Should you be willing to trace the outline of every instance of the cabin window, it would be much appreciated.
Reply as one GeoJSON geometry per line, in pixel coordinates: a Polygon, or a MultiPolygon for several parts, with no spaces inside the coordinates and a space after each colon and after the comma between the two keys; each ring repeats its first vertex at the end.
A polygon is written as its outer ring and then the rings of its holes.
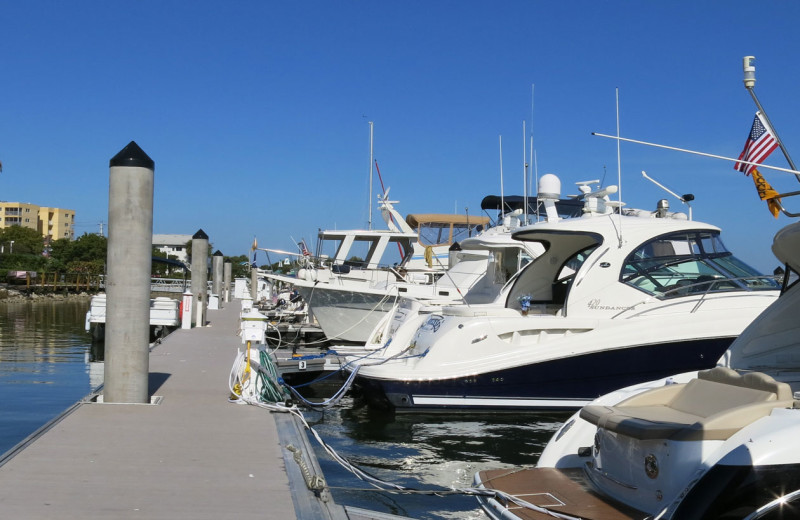
{"type": "Polygon", "coordinates": [[[663,299],[702,293],[741,290],[774,290],[779,286],[773,277],[763,275],[735,257],[726,249],[716,231],[694,231],[675,233],[657,238],[643,244],[626,259],[621,275],[621,282],[663,299]]]}
{"type": "Polygon", "coordinates": [[[552,303],[557,304],[564,305],[575,276],[585,261],[598,246],[594,245],[574,254],[562,265],[552,285],[552,303]]]}

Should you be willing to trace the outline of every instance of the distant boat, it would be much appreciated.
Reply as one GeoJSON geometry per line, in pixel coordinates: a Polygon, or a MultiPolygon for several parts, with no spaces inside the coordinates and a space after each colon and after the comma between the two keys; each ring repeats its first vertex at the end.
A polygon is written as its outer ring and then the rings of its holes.
{"type": "Polygon", "coordinates": [[[385,196],[378,202],[388,230],[323,230],[318,235],[320,243],[331,242],[339,244],[333,257],[307,258],[306,266],[298,270],[296,278],[270,273],[260,273],[265,278],[292,284],[308,305],[311,313],[329,340],[364,344],[371,331],[402,295],[423,298],[457,298],[458,294],[452,286],[440,287],[439,282],[449,263],[449,250],[453,243],[475,234],[491,220],[487,217],[444,214],[411,214],[405,220],[394,207],[395,202],[385,196]],[[353,260],[357,246],[365,246],[367,253],[363,260],[353,260]],[[399,255],[399,262],[388,263],[386,259],[399,255]]]}
{"type": "MultiPolygon", "coordinates": [[[[179,327],[181,323],[180,308],[180,300],[164,297],[158,297],[150,300],[150,340],[152,341],[165,336],[179,327]]],[[[91,334],[94,341],[104,341],[106,318],[106,294],[101,293],[93,296],[90,301],[90,307],[86,314],[85,325],[85,330],[91,334]]]]}

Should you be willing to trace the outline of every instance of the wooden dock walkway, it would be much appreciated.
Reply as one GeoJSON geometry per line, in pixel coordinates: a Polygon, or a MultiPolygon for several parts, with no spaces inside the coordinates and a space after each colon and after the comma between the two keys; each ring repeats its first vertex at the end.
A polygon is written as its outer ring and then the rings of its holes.
{"type": "Polygon", "coordinates": [[[307,489],[287,447],[288,443],[302,449],[312,470],[318,467],[304,431],[287,414],[273,414],[257,407],[229,403],[228,377],[240,340],[237,335],[240,304],[235,300],[219,310],[208,310],[209,326],[174,332],[150,352],[150,395],[160,397],[160,404],[118,404],[80,403],[0,458],[0,514],[1,518],[40,519],[177,519],[212,520],[241,518],[320,519],[348,519],[346,508],[318,499],[307,489]]]}

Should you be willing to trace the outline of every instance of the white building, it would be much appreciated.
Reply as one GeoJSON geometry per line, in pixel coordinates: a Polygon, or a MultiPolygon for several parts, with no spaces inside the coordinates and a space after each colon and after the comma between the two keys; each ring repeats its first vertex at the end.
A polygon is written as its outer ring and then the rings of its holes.
{"type": "Polygon", "coordinates": [[[153,234],[152,243],[154,248],[168,255],[173,255],[181,262],[188,263],[188,258],[186,248],[186,244],[192,240],[192,235],[176,234],[153,234]]]}

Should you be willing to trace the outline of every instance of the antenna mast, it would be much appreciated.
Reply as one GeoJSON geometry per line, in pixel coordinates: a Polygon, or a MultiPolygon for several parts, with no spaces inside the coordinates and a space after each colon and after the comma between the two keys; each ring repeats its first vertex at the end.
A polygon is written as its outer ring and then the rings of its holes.
{"type": "Polygon", "coordinates": [[[372,204],[373,182],[373,122],[369,120],[369,146],[370,162],[369,183],[368,206],[368,229],[372,231],[372,204]]]}
{"type": "Polygon", "coordinates": [[[619,247],[621,248],[623,244],[622,233],[622,208],[621,185],[621,170],[620,137],[619,107],[619,89],[616,87],[616,117],[617,139],[617,151],[618,173],[618,192],[619,210],[618,208],[619,216],[619,247]]]}
{"type": "Polygon", "coordinates": [[[525,122],[523,119],[522,127],[523,141],[522,139],[523,159],[523,203],[524,207],[523,214],[523,225],[527,224],[528,188],[527,177],[528,179],[528,165],[526,151],[526,127],[525,122]]]}
{"type": "Polygon", "coordinates": [[[502,140],[502,135],[500,135],[499,138],[500,167],[501,195],[501,215],[505,214],[504,196],[503,179],[503,173],[502,140]]]}
{"type": "MultiPolygon", "coordinates": [[[[531,89],[531,114],[530,137],[530,150],[529,159],[531,163],[531,166],[535,173],[536,178],[537,194],[538,194],[538,172],[535,167],[535,160],[533,144],[534,124],[534,90],[535,84],[532,84],[531,89]]],[[[528,212],[529,210],[527,198],[528,194],[526,191],[525,214],[526,224],[529,223],[529,219],[528,212]]],[[[537,208],[536,213],[538,222],[538,195],[537,197],[537,208]]],[[[532,191],[532,186],[528,182],[528,191],[532,191]]],[[[526,179],[530,177],[530,173],[528,173],[526,179]]]]}

